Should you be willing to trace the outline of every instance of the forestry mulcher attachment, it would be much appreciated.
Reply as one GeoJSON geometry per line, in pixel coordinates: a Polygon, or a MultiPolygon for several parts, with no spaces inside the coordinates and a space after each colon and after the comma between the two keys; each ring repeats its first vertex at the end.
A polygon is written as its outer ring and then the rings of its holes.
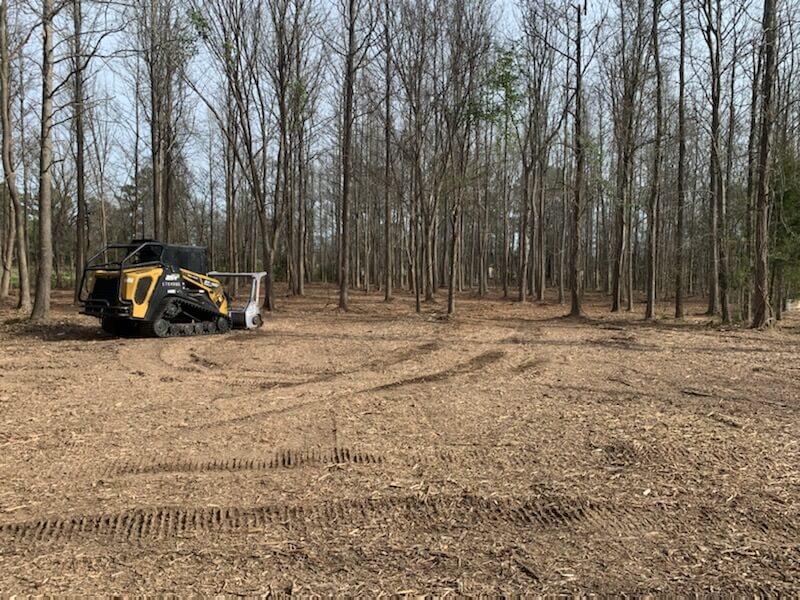
{"type": "Polygon", "coordinates": [[[233,328],[252,329],[260,327],[263,323],[259,308],[260,283],[267,273],[222,273],[208,272],[205,248],[167,244],[151,240],[134,240],[128,244],[112,244],[90,258],[84,271],[79,294],[83,314],[98,317],[104,330],[114,335],[144,335],[158,337],[181,336],[228,332],[233,328]],[[220,278],[234,279],[237,288],[244,278],[245,305],[236,308],[220,278]]]}

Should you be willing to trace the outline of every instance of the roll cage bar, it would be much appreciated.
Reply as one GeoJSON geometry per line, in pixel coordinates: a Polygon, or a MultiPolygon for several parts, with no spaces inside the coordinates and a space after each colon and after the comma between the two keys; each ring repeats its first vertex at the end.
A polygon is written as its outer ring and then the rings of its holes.
{"type": "MultiPolygon", "coordinates": [[[[152,246],[160,249],[157,260],[153,260],[135,263],[137,267],[152,266],[158,266],[167,267],[161,260],[164,248],[164,244],[157,242],[149,241],[136,244],[121,244],[123,243],[110,244],[90,257],[86,262],[81,281],[78,298],[79,302],[85,302],[89,299],[84,297],[85,283],[86,276],[88,272],[102,270],[119,272],[120,276],[125,268],[132,265],[131,259],[144,248],[152,246]],[[129,249],[134,248],[120,261],[108,261],[101,263],[92,264],[98,257],[114,249],[129,249]]],[[[126,303],[121,297],[121,286],[118,290],[118,299],[120,303],[126,303]]]]}

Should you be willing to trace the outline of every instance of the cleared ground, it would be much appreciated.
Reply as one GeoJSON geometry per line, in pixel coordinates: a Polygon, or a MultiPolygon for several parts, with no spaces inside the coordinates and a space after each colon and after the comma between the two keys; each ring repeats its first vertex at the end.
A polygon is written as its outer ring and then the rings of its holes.
{"type": "Polygon", "coordinates": [[[0,593],[196,592],[206,594],[430,592],[703,592],[796,593],[800,585],[800,317],[791,313],[778,331],[719,329],[703,317],[646,324],[634,315],[610,315],[604,298],[589,299],[586,321],[563,320],[564,307],[461,298],[457,319],[443,319],[444,303],[427,304],[418,317],[408,296],[385,305],[379,296],[352,295],[353,313],[338,314],[333,288],[312,287],[304,299],[279,298],[279,310],[259,332],[163,340],[111,338],[59,296],[51,326],[27,326],[7,305],[0,314],[0,593]]]}

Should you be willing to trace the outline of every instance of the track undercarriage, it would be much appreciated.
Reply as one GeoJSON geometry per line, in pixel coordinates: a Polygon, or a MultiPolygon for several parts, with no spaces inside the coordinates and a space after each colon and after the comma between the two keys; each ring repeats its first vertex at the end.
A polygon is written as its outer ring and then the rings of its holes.
{"type": "Polygon", "coordinates": [[[159,338],[222,333],[227,333],[231,328],[231,319],[208,310],[200,304],[192,303],[182,299],[175,298],[167,301],[153,320],[141,322],[123,318],[104,317],[101,322],[102,329],[112,335],[129,336],[142,335],[159,338]]]}

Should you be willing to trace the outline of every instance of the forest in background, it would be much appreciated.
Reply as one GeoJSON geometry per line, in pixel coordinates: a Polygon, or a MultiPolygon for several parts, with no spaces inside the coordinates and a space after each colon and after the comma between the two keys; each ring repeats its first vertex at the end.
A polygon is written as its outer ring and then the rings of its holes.
{"type": "Polygon", "coordinates": [[[729,322],[770,325],[800,285],[800,84],[796,0],[609,0],[585,4],[546,0],[520,0],[514,4],[487,0],[40,0],[1,0],[0,5],[0,117],[4,182],[0,204],[0,297],[16,297],[19,308],[35,320],[48,317],[52,287],[74,287],[89,256],[109,242],[143,238],[207,246],[215,269],[269,271],[267,309],[275,307],[273,281],[286,281],[291,294],[303,294],[307,282],[338,282],[341,309],[348,309],[348,290],[412,291],[418,312],[423,302],[445,295],[448,314],[456,311],[456,292],[470,290],[483,296],[491,287],[518,301],[541,301],[549,288],[579,316],[585,290],[607,293],[610,310],[635,310],[642,293],[648,320],[656,317],[656,301],[670,300],[681,318],[686,296],[705,296],[709,313],[729,322]]]}

